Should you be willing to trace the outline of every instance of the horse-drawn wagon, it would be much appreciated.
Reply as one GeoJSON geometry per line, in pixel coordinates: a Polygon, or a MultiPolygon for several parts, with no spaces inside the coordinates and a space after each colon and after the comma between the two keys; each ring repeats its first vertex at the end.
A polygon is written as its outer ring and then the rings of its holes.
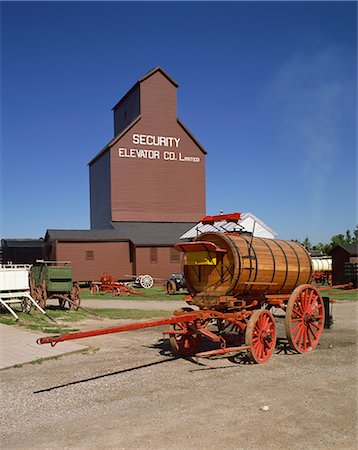
{"type": "Polygon", "coordinates": [[[72,310],[77,310],[80,303],[80,291],[79,284],[73,281],[73,271],[69,262],[51,261],[37,261],[37,264],[31,267],[30,278],[30,284],[31,294],[37,303],[44,309],[48,300],[53,299],[57,299],[61,307],[65,307],[67,302],[72,310]]]}
{"type": "MultiPolygon", "coordinates": [[[[177,244],[174,248],[183,254],[183,271],[190,296],[187,301],[189,305],[196,306],[197,310],[187,307],[174,312],[171,318],[163,319],[53,337],[39,338],[38,344],[50,343],[54,346],[57,342],[85,337],[170,324],[170,329],[164,332],[169,338],[174,353],[183,356],[205,357],[228,354],[244,354],[251,362],[262,363],[267,362],[275,350],[277,335],[275,318],[273,312],[279,309],[284,315],[284,327],[288,341],[293,350],[299,353],[309,352],[317,346],[323,331],[325,318],[325,310],[323,300],[317,287],[309,284],[312,272],[311,259],[305,248],[296,242],[255,237],[247,233],[235,232],[210,232],[199,235],[195,241],[177,244]]],[[[238,222],[241,214],[236,214],[207,217],[202,220],[203,224],[213,224],[217,219],[238,222]]]]}

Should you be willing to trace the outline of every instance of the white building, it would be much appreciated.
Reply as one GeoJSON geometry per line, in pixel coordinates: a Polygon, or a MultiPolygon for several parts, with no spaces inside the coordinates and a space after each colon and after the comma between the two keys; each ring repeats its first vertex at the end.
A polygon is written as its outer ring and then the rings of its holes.
{"type": "Polygon", "coordinates": [[[258,237],[274,239],[278,234],[254,215],[248,211],[247,213],[242,213],[240,219],[237,223],[222,221],[216,221],[213,225],[209,224],[204,225],[200,222],[190,229],[180,237],[180,240],[194,239],[200,234],[206,232],[227,232],[240,231],[253,233],[254,236],[258,237]]]}

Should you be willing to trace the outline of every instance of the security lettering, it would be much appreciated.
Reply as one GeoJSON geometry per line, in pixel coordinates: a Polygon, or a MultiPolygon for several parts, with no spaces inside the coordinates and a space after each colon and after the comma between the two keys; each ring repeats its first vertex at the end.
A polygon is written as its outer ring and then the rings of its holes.
{"type": "Polygon", "coordinates": [[[143,134],[133,134],[133,144],[145,145],[150,146],[155,146],[174,147],[178,148],[179,146],[180,138],[160,136],[147,135],[143,134]]]}
{"type": "Polygon", "coordinates": [[[159,136],[143,134],[132,134],[132,141],[134,145],[138,145],[160,147],[172,148],[173,150],[164,150],[137,148],[128,148],[122,147],[118,149],[118,156],[122,158],[132,158],[156,160],[173,161],[183,162],[198,163],[201,161],[200,157],[183,155],[183,153],[174,150],[175,149],[179,148],[181,138],[179,138],[168,136],[159,136]]]}

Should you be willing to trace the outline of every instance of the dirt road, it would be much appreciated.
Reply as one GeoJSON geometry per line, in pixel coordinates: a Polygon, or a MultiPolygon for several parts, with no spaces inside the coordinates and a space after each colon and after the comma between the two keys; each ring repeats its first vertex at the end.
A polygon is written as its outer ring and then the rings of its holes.
{"type": "Polygon", "coordinates": [[[1,371],[2,410],[1,447],[5,449],[198,449],[357,449],[357,323],[358,303],[343,303],[335,306],[335,323],[333,329],[324,332],[318,349],[305,355],[286,354],[278,349],[268,363],[261,365],[235,364],[225,359],[200,360],[200,364],[181,359],[174,359],[162,341],[159,328],[87,339],[80,341],[97,348],[86,354],[69,355],[56,360],[45,361],[40,365],[31,365],[1,371]],[[260,410],[267,405],[268,411],[260,410]]]}

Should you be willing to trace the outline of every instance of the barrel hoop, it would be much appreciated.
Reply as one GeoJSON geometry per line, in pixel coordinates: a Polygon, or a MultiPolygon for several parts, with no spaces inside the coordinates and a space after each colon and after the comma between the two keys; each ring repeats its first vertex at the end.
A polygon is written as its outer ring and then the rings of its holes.
{"type": "MultiPolygon", "coordinates": [[[[252,261],[251,256],[251,248],[255,258],[256,264],[256,270],[255,275],[253,280],[251,281],[255,282],[255,279],[256,281],[258,270],[258,262],[257,258],[256,253],[252,244],[252,238],[250,243],[244,236],[240,236],[246,241],[248,248],[248,252],[250,259],[250,272],[248,281],[250,281],[252,280],[250,280],[253,269],[252,261]]],[[[251,286],[248,290],[252,290],[252,289],[254,285],[252,283],[251,286]]]]}
{"type": "Polygon", "coordinates": [[[275,276],[276,270],[276,262],[274,256],[274,255],[271,248],[265,240],[261,238],[258,237],[256,238],[261,240],[269,249],[272,257],[273,263],[273,273],[270,283],[270,285],[273,281],[275,276]]]}
{"type": "Polygon", "coordinates": [[[285,253],[281,245],[280,246],[276,240],[271,240],[278,246],[282,252],[283,253],[286,264],[286,272],[284,280],[280,288],[279,289],[278,294],[284,286],[286,282],[288,275],[288,261],[285,253]]]}
{"type": "Polygon", "coordinates": [[[286,243],[293,251],[296,256],[298,264],[298,272],[296,281],[293,288],[294,289],[298,284],[299,279],[301,274],[300,261],[300,260],[296,251],[292,245],[287,241],[286,242],[286,243]]]}
{"type": "MultiPolygon", "coordinates": [[[[232,292],[235,292],[236,288],[237,285],[241,275],[241,270],[242,265],[241,262],[241,258],[238,247],[236,245],[234,241],[230,238],[228,234],[226,234],[225,237],[230,241],[232,245],[235,249],[238,257],[238,276],[235,284],[232,290],[232,292]]],[[[232,275],[234,276],[234,272],[232,275]]]]}

